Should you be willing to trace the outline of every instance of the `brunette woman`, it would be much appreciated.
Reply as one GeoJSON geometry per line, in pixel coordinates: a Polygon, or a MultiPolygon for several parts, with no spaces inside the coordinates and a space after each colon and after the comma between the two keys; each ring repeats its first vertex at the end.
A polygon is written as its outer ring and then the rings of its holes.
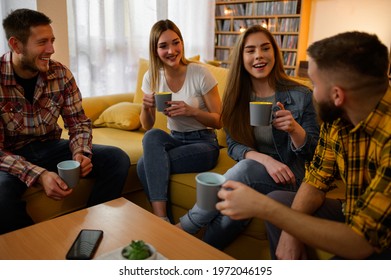
{"type": "MultiPolygon", "coordinates": [[[[317,118],[312,101],[312,93],[310,89],[290,79],[284,71],[283,62],[279,48],[272,34],[266,29],[260,26],[252,26],[240,35],[233,51],[232,62],[223,99],[222,122],[227,135],[228,153],[238,163],[224,174],[227,180],[232,180],[244,183],[264,194],[274,190],[283,190],[296,191],[300,185],[305,171],[305,163],[311,160],[317,144],[319,129],[317,118]],[[254,127],[250,125],[249,101],[273,102],[273,120],[269,126],[260,126],[254,127]]],[[[201,227],[208,226],[204,236],[205,241],[218,248],[224,248],[244,228],[248,221],[235,221],[226,216],[222,216],[217,210],[209,212],[201,209],[195,205],[186,215],[181,218],[179,226],[190,233],[196,233],[201,227]]]]}

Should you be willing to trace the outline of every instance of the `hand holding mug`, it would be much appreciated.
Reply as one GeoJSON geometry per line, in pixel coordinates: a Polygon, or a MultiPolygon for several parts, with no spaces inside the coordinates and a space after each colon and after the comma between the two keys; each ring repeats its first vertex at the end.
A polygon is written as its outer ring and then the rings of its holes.
{"type": "Polygon", "coordinates": [[[142,101],[143,107],[144,109],[148,109],[155,108],[156,104],[155,103],[155,94],[153,93],[151,94],[144,94],[143,97],[142,101]]]}
{"type": "Polygon", "coordinates": [[[67,185],[69,188],[73,188],[77,186],[80,178],[80,162],[79,162],[75,160],[66,160],[57,164],[58,174],[61,178],[67,185]]]}
{"type": "Polygon", "coordinates": [[[294,118],[293,118],[292,114],[289,110],[285,110],[283,103],[277,102],[276,107],[277,105],[280,109],[281,110],[276,110],[273,114],[273,119],[272,124],[276,129],[284,131],[288,133],[292,133],[295,129],[298,124],[294,118]]]}
{"type": "Polygon", "coordinates": [[[172,100],[172,93],[170,92],[156,92],[154,95],[155,100],[156,108],[158,112],[164,112],[166,108],[167,108],[171,105],[167,103],[172,100]]]}

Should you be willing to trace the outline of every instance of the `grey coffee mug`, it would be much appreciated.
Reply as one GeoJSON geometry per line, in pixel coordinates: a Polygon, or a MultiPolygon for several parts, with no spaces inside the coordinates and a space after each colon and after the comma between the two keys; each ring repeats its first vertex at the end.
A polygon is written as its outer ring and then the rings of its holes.
{"type": "Polygon", "coordinates": [[[77,186],[79,182],[80,176],[80,162],[73,160],[67,160],[61,162],[57,164],[58,174],[67,185],[69,188],[73,188],[77,186]]]}
{"type": "Polygon", "coordinates": [[[171,101],[172,97],[172,93],[170,92],[158,92],[156,93],[155,94],[155,99],[156,107],[157,111],[162,112],[168,107],[171,105],[166,104],[167,101],[171,101]]]}
{"type": "Polygon", "coordinates": [[[272,108],[273,103],[269,102],[250,102],[250,125],[253,126],[266,126],[270,125],[271,122],[272,108]]]}
{"type": "Polygon", "coordinates": [[[205,172],[197,175],[196,178],[196,183],[197,201],[196,203],[199,208],[209,211],[212,211],[216,210],[216,204],[219,200],[217,194],[220,189],[222,184],[224,184],[226,180],[224,176],[220,174],[212,172],[205,172]]]}

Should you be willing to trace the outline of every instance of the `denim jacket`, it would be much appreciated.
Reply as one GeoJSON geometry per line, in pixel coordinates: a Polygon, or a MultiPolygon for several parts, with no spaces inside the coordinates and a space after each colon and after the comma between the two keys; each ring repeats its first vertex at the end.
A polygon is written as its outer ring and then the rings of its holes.
{"type": "MultiPolygon", "coordinates": [[[[305,172],[305,161],[311,161],[318,141],[319,133],[319,125],[317,119],[317,115],[314,108],[312,98],[312,91],[305,87],[299,86],[287,91],[280,92],[276,92],[276,101],[280,102],[284,105],[285,109],[290,111],[297,123],[301,125],[306,132],[306,139],[304,144],[300,148],[295,148],[287,132],[273,128],[272,129],[273,140],[278,156],[277,160],[287,165],[295,175],[298,181],[297,183],[300,184],[305,172]]],[[[246,152],[256,150],[233,140],[227,132],[226,134],[226,138],[228,146],[228,153],[230,157],[237,161],[244,159],[246,152]]]]}

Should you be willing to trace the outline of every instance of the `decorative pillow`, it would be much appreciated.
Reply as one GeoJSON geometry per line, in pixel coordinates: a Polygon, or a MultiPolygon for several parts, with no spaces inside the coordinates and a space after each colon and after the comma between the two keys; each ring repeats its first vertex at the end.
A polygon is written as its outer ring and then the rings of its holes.
{"type": "Polygon", "coordinates": [[[120,129],[125,130],[135,130],[139,129],[141,125],[139,116],[141,112],[141,104],[137,104],[129,102],[121,102],[111,106],[105,110],[93,124],[96,127],[107,127],[120,129]]]}

